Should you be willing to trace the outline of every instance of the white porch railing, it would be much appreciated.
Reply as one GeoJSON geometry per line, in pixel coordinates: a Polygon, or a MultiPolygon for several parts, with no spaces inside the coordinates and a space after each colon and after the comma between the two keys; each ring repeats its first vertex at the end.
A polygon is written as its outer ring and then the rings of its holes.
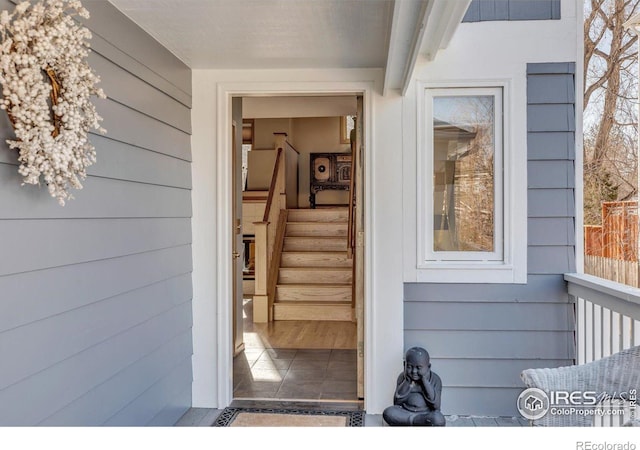
{"type": "Polygon", "coordinates": [[[566,274],[565,279],[568,283],[568,293],[574,298],[576,306],[576,362],[581,365],[610,355],[624,349],[640,344],[640,289],[585,274],[566,274]]]}
{"type": "MultiPolygon", "coordinates": [[[[640,289],[586,274],[565,274],[565,279],[568,283],[568,292],[575,303],[575,312],[576,328],[575,334],[576,364],[588,363],[640,344],[640,289]]],[[[629,412],[625,410],[622,414],[595,415],[595,426],[617,426],[629,419],[629,412]]],[[[619,409],[628,409],[628,405],[612,402],[608,404],[603,404],[600,408],[619,409]]]]}

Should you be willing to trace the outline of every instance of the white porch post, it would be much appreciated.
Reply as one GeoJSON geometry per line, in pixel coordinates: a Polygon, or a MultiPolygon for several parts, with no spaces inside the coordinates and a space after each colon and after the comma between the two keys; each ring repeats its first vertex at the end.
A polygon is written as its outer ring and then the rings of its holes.
{"type": "MultiPolygon", "coordinates": [[[[637,51],[638,57],[638,75],[637,80],[639,84],[637,89],[638,91],[638,103],[637,108],[638,128],[637,151],[637,158],[640,158],[640,12],[630,18],[624,25],[625,28],[631,31],[639,38],[637,51]]],[[[637,236],[637,255],[640,255],[640,238],[637,236]]],[[[640,175],[640,164],[637,164],[638,175],[640,175]]],[[[639,275],[640,280],[640,264],[639,266],[639,275]]],[[[638,179],[640,183],[640,177],[638,179]]]]}

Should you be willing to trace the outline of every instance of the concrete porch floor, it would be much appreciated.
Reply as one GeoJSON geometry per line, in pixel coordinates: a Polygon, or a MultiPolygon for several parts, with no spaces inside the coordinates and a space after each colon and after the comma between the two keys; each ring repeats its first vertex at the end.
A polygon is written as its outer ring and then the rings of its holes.
{"type": "MultiPolygon", "coordinates": [[[[522,418],[510,417],[483,417],[461,416],[450,415],[446,417],[447,421],[446,427],[525,427],[529,426],[529,422],[522,418]]],[[[190,408],[184,416],[174,425],[180,427],[207,427],[211,426],[222,411],[218,409],[196,408],[190,408]]],[[[365,427],[382,427],[387,425],[383,423],[382,415],[365,414],[365,427]]]]}

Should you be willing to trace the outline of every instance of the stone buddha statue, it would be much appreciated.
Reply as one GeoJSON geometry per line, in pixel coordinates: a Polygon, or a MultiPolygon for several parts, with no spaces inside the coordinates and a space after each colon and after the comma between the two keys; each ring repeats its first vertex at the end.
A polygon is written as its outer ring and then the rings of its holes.
{"type": "Polygon", "coordinates": [[[442,383],[440,378],[436,373],[431,371],[430,356],[424,348],[418,347],[408,349],[405,355],[404,372],[399,375],[394,396],[394,405],[386,408],[383,413],[383,417],[386,423],[391,426],[445,426],[446,421],[440,410],[442,383]]]}

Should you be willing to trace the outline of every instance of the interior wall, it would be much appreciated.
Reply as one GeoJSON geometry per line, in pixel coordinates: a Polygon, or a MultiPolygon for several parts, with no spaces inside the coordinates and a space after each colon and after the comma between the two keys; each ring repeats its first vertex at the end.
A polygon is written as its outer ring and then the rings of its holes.
{"type": "MultiPolygon", "coordinates": [[[[310,166],[310,153],[350,153],[350,145],[340,143],[340,117],[319,117],[317,118],[299,118],[293,119],[293,145],[300,152],[299,165],[299,190],[298,203],[300,208],[307,208],[311,205],[309,201],[311,173],[310,166]]],[[[348,191],[336,191],[329,190],[319,192],[316,196],[316,205],[331,204],[348,205],[349,195],[348,191]]]]}
{"type": "MultiPolygon", "coordinates": [[[[298,208],[309,208],[310,178],[310,153],[350,153],[350,144],[341,143],[340,122],[340,117],[307,117],[305,118],[275,119],[255,119],[256,137],[256,149],[273,148],[273,133],[285,131],[288,135],[288,140],[300,154],[298,162],[298,175],[299,179],[298,208]]],[[[329,191],[320,191],[315,198],[318,205],[327,204],[335,204],[344,205],[348,204],[349,195],[347,191],[329,191]]],[[[266,166],[262,169],[272,173],[266,166]]]]}
{"type": "Polygon", "coordinates": [[[262,119],[255,119],[254,124],[254,149],[260,150],[267,149],[274,149],[275,138],[274,133],[287,133],[289,141],[291,142],[292,134],[291,119],[287,118],[264,118],[262,119]]]}

